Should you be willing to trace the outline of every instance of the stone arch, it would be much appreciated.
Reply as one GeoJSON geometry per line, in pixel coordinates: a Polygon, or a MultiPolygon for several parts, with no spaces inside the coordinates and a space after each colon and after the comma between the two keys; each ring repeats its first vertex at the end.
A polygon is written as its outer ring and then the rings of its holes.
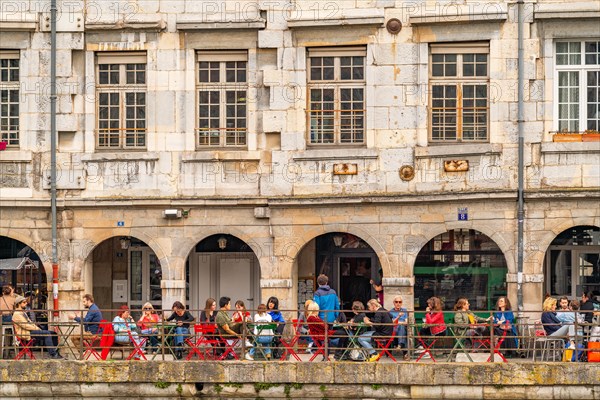
{"type": "Polygon", "coordinates": [[[556,237],[566,230],[578,226],[584,226],[588,225],[591,226],[600,227],[600,223],[597,223],[597,221],[590,221],[590,218],[579,217],[581,218],[570,218],[558,225],[552,230],[544,231],[539,239],[539,245],[538,250],[544,255],[545,255],[549,247],[556,237]]]}
{"type": "MultiPolygon", "coordinates": [[[[277,250],[289,250],[280,254],[289,262],[288,264],[292,266],[300,253],[310,241],[322,235],[337,232],[343,232],[351,234],[358,237],[363,240],[373,249],[379,260],[384,276],[391,276],[393,273],[389,256],[381,242],[366,230],[352,224],[333,224],[324,226],[316,227],[307,231],[301,236],[294,241],[292,246],[285,247],[277,246],[277,250]]],[[[291,275],[294,271],[289,271],[291,275]]]]}
{"type": "Polygon", "coordinates": [[[180,238],[178,247],[170,254],[173,256],[186,258],[198,243],[213,235],[226,234],[234,236],[243,241],[248,245],[259,259],[270,252],[263,246],[254,237],[240,229],[230,226],[198,226],[193,229],[188,231],[185,238],[180,238]],[[198,233],[197,237],[194,233],[198,233]]]}
{"type": "Polygon", "coordinates": [[[509,273],[516,273],[517,267],[514,255],[515,247],[506,240],[503,232],[485,224],[481,224],[476,221],[467,224],[461,221],[455,221],[433,226],[427,226],[426,232],[427,236],[425,234],[412,236],[420,241],[414,244],[417,249],[412,258],[412,266],[414,269],[414,262],[420,250],[432,239],[439,235],[454,229],[474,229],[484,234],[497,244],[504,255],[509,273]]]}

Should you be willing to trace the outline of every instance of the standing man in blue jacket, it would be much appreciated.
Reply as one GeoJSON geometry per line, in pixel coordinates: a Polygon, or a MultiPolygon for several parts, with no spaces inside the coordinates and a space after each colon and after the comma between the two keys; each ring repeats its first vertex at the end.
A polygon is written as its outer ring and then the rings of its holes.
{"type": "Polygon", "coordinates": [[[319,317],[330,325],[337,319],[340,307],[340,302],[336,292],[328,286],[328,278],[326,275],[322,274],[317,277],[317,282],[319,286],[314,295],[314,300],[319,306],[319,317]]]}

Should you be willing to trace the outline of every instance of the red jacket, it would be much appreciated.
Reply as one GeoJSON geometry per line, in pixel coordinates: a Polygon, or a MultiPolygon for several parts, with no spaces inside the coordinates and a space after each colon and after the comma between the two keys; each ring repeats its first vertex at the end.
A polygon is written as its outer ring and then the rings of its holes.
{"type": "Polygon", "coordinates": [[[446,328],[443,313],[441,312],[430,312],[432,313],[427,313],[425,317],[425,321],[427,325],[431,325],[430,330],[433,335],[436,335],[446,330],[446,328]]]}

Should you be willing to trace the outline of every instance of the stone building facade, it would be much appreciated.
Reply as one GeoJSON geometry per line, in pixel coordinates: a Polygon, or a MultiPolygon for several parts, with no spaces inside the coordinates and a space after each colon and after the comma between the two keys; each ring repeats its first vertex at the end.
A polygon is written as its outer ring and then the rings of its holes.
{"type": "MultiPolygon", "coordinates": [[[[81,294],[91,291],[104,308],[116,308],[124,302],[136,307],[148,300],[168,309],[174,300],[186,300],[193,308],[203,308],[205,297],[225,295],[246,300],[254,307],[276,295],[284,308],[297,308],[318,272],[329,272],[339,293],[350,275],[382,282],[388,308],[395,294],[403,295],[407,308],[421,307],[424,281],[452,290],[463,273],[455,268],[490,268],[482,240],[502,252],[500,284],[492,289],[489,282],[466,296],[482,297],[481,307],[490,308],[501,291],[516,303],[517,259],[517,3],[480,2],[472,4],[383,0],[340,0],[331,2],[269,1],[112,0],[108,1],[58,1],[57,43],[58,229],[60,308],[79,308],[81,294]],[[420,252],[430,243],[437,271],[415,276],[420,252]],[[367,262],[370,276],[356,271],[367,262]]],[[[600,128],[600,13],[596,2],[532,1],[525,5],[524,76],[525,208],[524,309],[539,310],[545,293],[575,295],[578,289],[600,289],[600,191],[600,143],[590,135],[572,135],[560,143],[553,131],[595,132],[600,128]],[[558,236],[572,231],[586,238],[564,244],[588,246],[581,265],[544,260],[558,236]]],[[[49,1],[0,1],[1,140],[8,144],[0,154],[0,237],[29,246],[39,257],[49,282],[51,277],[49,84],[50,62],[49,1]]]]}

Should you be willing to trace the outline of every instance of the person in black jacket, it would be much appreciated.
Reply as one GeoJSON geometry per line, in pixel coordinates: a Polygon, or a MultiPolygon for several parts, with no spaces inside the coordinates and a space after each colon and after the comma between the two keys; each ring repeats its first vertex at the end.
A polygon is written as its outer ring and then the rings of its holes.
{"type": "Polygon", "coordinates": [[[373,346],[371,341],[373,337],[383,338],[387,339],[393,336],[393,323],[392,318],[388,311],[382,307],[382,305],[375,299],[370,299],[367,304],[369,311],[373,312],[372,318],[365,317],[363,322],[366,324],[371,326],[373,330],[360,335],[358,342],[368,351],[371,356],[369,360],[371,362],[379,360],[379,356],[373,346]]]}
{"type": "Polygon", "coordinates": [[[165,321],[174,321],[176,322],[174,342],[176,349],[176,359],[181,359],[182,357],[184,340],[189,334],[189,325],[194,322],[195,319],[180,301],[175,301],[172,307],[173,312],[165,321]]]}

